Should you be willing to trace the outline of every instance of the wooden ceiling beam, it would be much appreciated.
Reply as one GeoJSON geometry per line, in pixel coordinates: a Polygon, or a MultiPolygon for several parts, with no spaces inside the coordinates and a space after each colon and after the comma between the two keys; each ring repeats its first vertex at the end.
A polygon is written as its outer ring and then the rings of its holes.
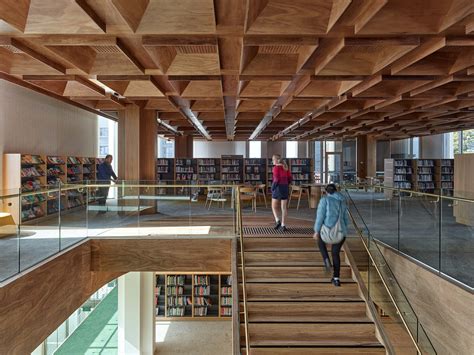
{"type": "Polygon", "coordinates": [[[340,51],[344,48],[345,44],[345,38],[326,38],[321,40],[318,47],[316,56],[314,60],[314,74],[317,75],[329,62],[333,60],[340,51]]]}
{"type": "Polygon", "coordinates": [[[105,34],[107,29],[107,28],[106,24],[97,14],[90,6],[86,0],[75,0],[75,1],[78,5],[89,17],[105,34]]]}
{"type": "Polygon", "coordinates": [[[16,38],[11,38],[11,45],[23,52],[32,58],[39,61],[53,69],[61,73],[66,74],[66,68],[60,64],[54,61],[40,53],[39,53],[20,40],[16,38]]]}
{"type": "Polygon", "coordinates": [[[442,48],[446,46],[446,37],[433,37],[425,40],[416,48],[409,52],[401,58],[391,65],[391,74],[396,74],[420,60],[424,58],[442,48]]]}
{"type": "Polygon", "coordinates": [[[382,75],[378,74],[368,78],[362,82],[351,89],[351,92],[352,96],[356,96],[367,90],[372,87],[382,82],[382,75]]]}
{"type": "Polygon", "coordinates": [[[117,11],[122,18],[127,24],[134,33],[136,32],[144,14],[149,4],[149,0],[136,0],[132,1],[126,0],[111,0],[111,3],[117,11]]]}
{"type": "Polygon", "coordinates": [[[126,57],[138,70],[144,74],[145,74],[145,68],[131,50],[130,51],[120,38],[117,38],[116,46],[126,57]]]}
{"type": "Polygon", "coordinates": [[[411,91],[410,91],[409,95],[411,96],[415,96],[426,92],[430,90],[446,84],[452,82],[454,79],[453,75],[450,75],[445,77],[431,82],[421,86],[411,91]]]}
{"type": "Polygon", "coordinates": [[[154,46],[215,46],[218,44],[216,36],[210,35],[150,35],[144,35],[142,38],[142,45],[146,47],[147,46],[153,47],[154,46]]]}

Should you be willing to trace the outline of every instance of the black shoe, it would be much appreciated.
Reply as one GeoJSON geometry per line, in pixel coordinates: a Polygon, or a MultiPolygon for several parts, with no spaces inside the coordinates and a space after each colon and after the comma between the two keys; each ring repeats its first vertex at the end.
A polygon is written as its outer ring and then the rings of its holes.
{"type": "Polygon", "coordinates": [[[341,283],[340,285],[340,281],[339,278],[335,279],[337,278],[332,278],[331,281],[334,286],[339,287],[340,287],[341,283]]]}
{"type": "Polygon", "coordinates": [[[283,232],[287,232],[288,230],[289,229],[285,226],[282,226],[281,231],[283,232]]]}
{"type": "Polygon", "coordinates": [[[332,267],[330,259],[326,258],[328,259],[324,259],[324,266],[326,273],[330,273],[332,271],[332,267]]]}
{"type": "Polygon", "coordinates": [[[275,225],[274,229],[277,230],[281,227],[281,221],[277,221],[275,225]]]}

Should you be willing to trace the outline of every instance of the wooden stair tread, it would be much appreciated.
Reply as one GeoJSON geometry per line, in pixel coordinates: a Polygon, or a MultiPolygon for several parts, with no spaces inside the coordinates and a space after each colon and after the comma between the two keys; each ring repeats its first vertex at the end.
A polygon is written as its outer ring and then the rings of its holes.
{"type": "Polygon", "coordinates": [[[270,237],[257,238],[253,237],[244,237],[244,247],[246,252],[249,251],[297,251],[299,250],[304,251],[308,251],[315,250],[316,244],[315,240],[310,237],[290,237],[292,238],[270,237]]]}
{"type": "MultiPolygon", "coordinates": [[[[249,331],[250,345],[253,346],[370,346],[381,346],[375,334],[375,328],[373,324],[357,323],[334,324],[326,323],[310,324],[312,323],[249,323],[249,331]]],[[[241,334],[244,334],[244,327],[242,324],[241,329],[241,334]]]]}
{"type": "MultiPolygon", "coordinates": [[[[361,300],[357,283],[342,283],[342,287],[336,287],[328,282],[326,283],[250,283],[246,284],[247,296],[247,301],[285,301],[289,300],[312,301],[357,301],[361,300]]],[[[242,292],[240,286],[240,294],[242,292]]]]}
{"type": "MultiPolygon", "coordinates": [[[[367,323],[372,321],[367,316],[366,303],[362,301],[360,302],[247,302],[247,309],[249,322],[344,322],[363,322],[367,323]]],[[[243,312],[243,304],[241,303],[241,309],[243,312]]]]}
{"type": "MultiPolygon", "coordinates": [[[[245,268],[246,282],[311,282],[326,281],[330,279],[333,273],[326,273],[325,269],[321,266],[275,266],[271,267],[265,266],[249,266],[245,268]]],[[[354,282],[352,279],[352,272],[350,266],[341,266],[340,274],[341,282],[354,282]]],[[[241,266],[239,269],[239,280],[241,275],[241,266]]]]}
{"type": "MultiPolygon", "coordinates": [[[[345,348],[333,347],[335,348],[322,347],[318,347],[310,348],[306,347],[284,348],[274,348],[270,347],[260,348],[250,348],[250,355],[333,355],[337,354],[344,355],[359,355],[363,354],[372,355],[379,355],[386,354],[385,349],[381,346],[379,347],[365,347],[345,348]]],[[[242,354],[246,354],[246,348],[241,349],[242,354]]]]}
{"type": "MultiPolygon", "coordinates": [[[[245,252],[245,266],[259,266],[257,265],[266,266],[289,266],[293,265],[310,266],[323,266],[323,261],[320,253],[316,251],[302,251],[298,252],[292,251],[283,252],[245,252]]],[[[346,265],[344,262],[345,258],[344,253],[341,252],[341,264],[346,265]]],[[[240,260],[240,252],[237,259],[240,260]]]]}

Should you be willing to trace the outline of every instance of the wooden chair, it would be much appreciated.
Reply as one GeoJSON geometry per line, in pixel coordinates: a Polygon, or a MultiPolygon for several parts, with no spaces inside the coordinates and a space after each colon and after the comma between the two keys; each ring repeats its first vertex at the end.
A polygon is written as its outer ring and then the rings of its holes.
{"type": "Polygon", "coordinates": [[[256,192],[259,202],[262,195],[265,204],[266,209],[267,208],[266,191],[266,184],[260,184],[256,186],[256,192]]]}
{"type": "Polygon", "coordinates": [[[223,188],[219,188],[215,187],[217,188],[208,188],[208,191],[206,196],[205,207],[207,206],[209,210],[211,208],[212,202],[222,203],[221,207],[223,208],[226,201],[227,201],[225,197],[224,199],[223,192],[223,188]]]}
{"type": "Polygon", "coordinates": [[[308,207],[310,207],[310,198],[308,188],[296,185],[291,185],[291,190],[290,192],[288,204],[288,209],[290,206],[290,202],[291,204],[292,197],[297,198],[298,198],[297,206],[297,210],[299,210],[299,207],[302,195],[305,194],[307,197],[308,203],[308,207]]]}
{"type": "Polygon", "coordinates": [[[253,209],[255,213],[256,212],[256,208],[257,196],[256,189],[253,187],[243,187],[241,188],[240,189],[240,200],[243,204],[244,201],[251,201],[252,205],[252,211],[253,209]]]}

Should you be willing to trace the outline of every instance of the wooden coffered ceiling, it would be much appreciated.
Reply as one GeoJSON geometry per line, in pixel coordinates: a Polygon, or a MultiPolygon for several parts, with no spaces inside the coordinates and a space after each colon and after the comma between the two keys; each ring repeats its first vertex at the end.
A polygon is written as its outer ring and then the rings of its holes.
{"type": "Polygon", "coordinates": [[[399,138],[445,132],[474,126],[474,0],[125,0],[0,0],[0,78],[8,79],[73,102],[89,109],[106,111],[123,109],[126,104],[134,103],[157,111],[160,119],[180,131],[209,139],[302,139],[348,137],[369,134],[379,138],[399,138]]]}

